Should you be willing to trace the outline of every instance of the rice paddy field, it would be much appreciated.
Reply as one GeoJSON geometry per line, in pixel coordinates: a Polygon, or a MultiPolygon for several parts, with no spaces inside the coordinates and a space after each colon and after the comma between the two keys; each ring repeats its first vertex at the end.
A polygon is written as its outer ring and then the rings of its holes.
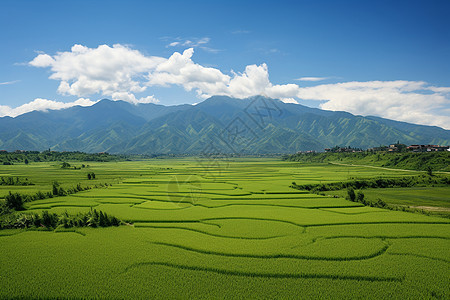
{"type": "MultiPolygon", "coordinates": [[[[51,190],[52,181],[57,180],[66,187],[82,184],[111,183],[107,188],[95,188],[67,196],[34,201],[25,204],[27,211],[39,213],[43,211],[76,213],[97,209],[126,221],[128,225],[105,228],[81,228],[53,231],[8,229],[0,231],[0,298],[268,298],[296,299],[301,298],[450,299],[450,222],[448,218],[368,207],[340,198],[312,194],[290,188],[292,182],[299,184],[334,182],[355,178],[411,176],[418,172],[322,164],[307,164],[257,158],[227,160],[190,158],[186,159],[159,159],[129,162],[89,163],[90,167],[78,170],[62,169],[57,163],[38,163],[27,165],[0,166],[0,176],[25,177],[36,185],[24,186],[0,186],[0,198],[12,191],[29,194],[51,190]],[[86,172],[95,172],[96,180],[87,180],[86,172]]],[[[448,189],[416,193],[427,201],[448,201],[448,189]]],[[[77,166],[81,162],[69,162],[77,166]]]]}

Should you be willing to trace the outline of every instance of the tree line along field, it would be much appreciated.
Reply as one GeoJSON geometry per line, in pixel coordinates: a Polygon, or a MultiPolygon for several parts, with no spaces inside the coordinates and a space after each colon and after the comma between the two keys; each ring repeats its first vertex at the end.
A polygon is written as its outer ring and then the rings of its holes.
{"type": "MultiPolygon", "coordinates": [[[[324,196],[290,188],[291,183],[304,184],[333,183],[355,178],[368,179],[376,177],[391,178],[417,175],[417,172],[364,167],[277,161],[273,159],[241,159],[227,160],[190,158],[186,159],[158,159],[128,162],[88,162],[89,168],[63,169],[55,162],[0,166],[0,176],[25,177],[35,185],[21,186],[0,186],[0,198],[10,191],[31,194],[52,189],[52,181],[56,180],[64,187],[108,183],[112,186],[94,188],[65,196],[39,200],[25,203],[26,212],[76,213],[100,210],[125,221],[128,225],[106,228],[73,228],[55,231],[10,229],[0,230],[0,298],[171,298],[175,297],[214,298],[413,298],[448,299],[450,295],[450,219],[371,207],[329,195],[324,196]],[[96,179],[87,180],[87,172],[95,172],[96,179]]],[[[446,188],[440,187],[433,197],[446,199],[446,188]]],[[[68,162],[80,166],[82,162],[68,162]]],[[[426,192],[419,195],[426,198],[426,192]]]]}
{"type": "Polygon", "coordinates": [[[450,151],[414,152],[399,152],[377,151],[361,151],[359,152],[344,152],[336,153],[332,152],[318,153],[298,153],[290,155],[284,155],[283,160],[292,161],[316,163],[325,163],[330,162],[363,165],[367,165],[400,169],[418,170],[425,171],[429,169],[435,172],[450,172],[450,151]]]}

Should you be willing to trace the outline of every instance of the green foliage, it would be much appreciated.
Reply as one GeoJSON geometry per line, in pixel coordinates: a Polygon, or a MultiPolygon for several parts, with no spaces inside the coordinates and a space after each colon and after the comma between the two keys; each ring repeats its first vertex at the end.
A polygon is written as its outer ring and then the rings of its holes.
{"type": "Polygon", "coordinates": [[[60,214],[52,213],[46,210],[43,211],[42,214],[32,213],[17,213],[4,216],[0,221],[0,229],[36,228],[40,228],[42,227],[50,229],[54,229],[58,227],[68,228],[77,227],[102,227],[119,226],[122,222],[117,218],[101,211],[94,210],[88,211],[88,212],[71,215],[66,211],[60,214]]]}
{"type": "Polygon", "coordinates": [[[356,195],[356,201],[362,203],[362,204],[366,204],[364,197],[364,193],[360,191],[358,191],[356,195]]]}
{"type": "Polygon", "coordinates": [[[30,161],[35,162],[39,162],[62,161],[62,168],[69,168],[71,164],[66,161],[85,161],[98,162],[121,161],[128,159],[131,156],[121,155],[114,155],[107,153],[86,153],[75,151],[77,152],[63,152],[51,151],[47,150],[42,152],[36,151],[6,152],[0,152],[0,162],[3,162],[4,165],[11,165],[14,163],[24,162],[27,165],[30,161]]]}
{"type": "Polygon", "coordinates": [[[23,200],[22,195],[21,195],[17,193],[12,193],[10,191],[8,195],[6,195],[5,200],[6,206],[11,209],[18,210],[16,211],[23,210],[23,205],[24,201],[23,200]]]}
{"type": "Polygon", "coordinates": [[[450,171],[450,152],[446,151],[440,152],[431,152],[417,153],[409,152],[403,153],[377,152],[363,151],[365,152],[345,153],[302,153],[284,156],[283,159],[288,161],[292,161],[314,163],[321,163],[334,162],[364,165],[370,165],[384,167],[405,169],[425,171],[429,172],[430,169],[436,171],[450,171]]]}
{"type": "Polygon", "coordinates": [[[61,187],[60,188],[60,184],[56,181],[55,180],[52,184],[52,192],[54,196],[65,196],[67,194],[65,190],[61,187]]]}
{"type": "Polygon", "coordinates": [[[355,202],[355,193],[353,188],[352,187],[348,187],[347,190],[348,199],[353,202],[355,202]]]}
{"type": "Polygon", "coordinates": [[[4,215],[10,214],[12,212],[9,206],[7,205],[5,200],[1,200],[0,198],[0,217],[4,215]]]}
{"type": "Polygon", "coordinates": [[[328,191],[345,189],[350,187],[354,189],[377,188],[411,187],[418,186],[446,186],[450,185],[450,176],[446,175],[427,176],[423,175],[416,176],[410,176],[387,178],[360,179],[341,182],[335,182],[324,184],[316,184],[294,185],[290,187],[301,190],[307,190],[313,192],[328,191]]]}
{"type": "Polygon", "coordinates": [[[5,177],[1,176],[3,177],[0,177],[0,185],[17,186],[23,186],[34,185],[32,182],[28,181],[28,178],[25,178],[25,180],[23,180],[19,177],[15,177],[15,178],[11,176],[5,177]]]}
{"type": "MultiPolygon", "coordinates": [[[[82,191],[88,190],[92,187],[83,187],[79,184],[74,187],[66,189],[60,187],[59,183],[55,181],[53,184],[52,192],[45,192],[39,191],[35,194],[27,194],[13,193],[9,192],[5,197],[5,206],[10,209],[17,210],[23,210],[24,203],[33,201],[37,200],[41,200],[51,198],[58,196],[65,196],[77,193],[77,192],[82,191]]],[[[94,187],[107,187],[109,184],[99,184],[94,187]]],[[[0,215],[2,214],[2,210],[0,208],[0,215]]]]}

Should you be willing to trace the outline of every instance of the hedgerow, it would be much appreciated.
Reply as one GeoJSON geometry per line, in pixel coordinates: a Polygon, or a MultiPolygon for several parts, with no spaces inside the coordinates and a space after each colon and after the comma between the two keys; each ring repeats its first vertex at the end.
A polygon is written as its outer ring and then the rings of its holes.
{"type": "Polygon", "coordinates": [[[17,186],[25,186],[34,185],[32,182],[28,181],[28,178],[25,178],[25,180],[23,180],[19,177],[14,177],[11,176],[7,177],[0,177],[0,185],[17,186]]]}
{"type": "Polygon", "coordinates": [[[42,228],[53,229],[59,227],[65,228],[78,227],[101,227],[118,226],[123,223],[118,218],[108,215],[106,212],[94,210],[84,213],[79,213],[75,215],[70,215],[67,211],[61,214],[51,213],[47,211],[43,211],[42,214],[34,213],[14,213],[4,216],[0,219],[0,229],[38,228],[42,228]]]}
{"type": "Polygon", "coordinates": [[[335,162],[355,164],[370,165],[384,167],[426,171],[429,167],[434,171],[450,171],[450,154],[448,151],[438,152],[427,152],[423,153],[405,152],[386,152],[382,151],[378,152],[366,151],[361,152],[339,153],[332,153],[328,152],[322,153],[300,153],[283,156],[283,160],[310,163],[324,163],[335,162]]]}
{"type": "Polygon", "coordinates": [[[360,179],[341,182],[335,182],[323,184],[310,184],[298,185],[294,181],[290,187],[299,190],[307,190],[313,192],[318,192],[340,190],[350,188],[356,189],[377,188],[409,187],[423,185],[450,185],[450,177],[445,175],[435,175],[431,176],[427,175],[421,175],[417,176],[406,176],[402,177],[388,178],[360,179]]]}
{"type": "MultiPolygon", "coordinates": [[[[82,186],[78,183],[75,187],[65,188],[61,187],[58,182],[54,181],[53,184],[52,191],[46,192],[39,191],[34,194],[25,194],[15,193],[9,192],[5,197],[5,201],[2,203],[0,203],[0,215],[7,213],[11,210],[19,211],[24,209],[24,203],[33,201],[37,200],[41,200],[58,196],[65,196],[77,193],[78,192],[88,190],[92,188],[91,186],[82,186]]],[[[107,183],[101,183],[94,186],[95,188],[102,187],[106,187],[110,185],[107,183]]]]}

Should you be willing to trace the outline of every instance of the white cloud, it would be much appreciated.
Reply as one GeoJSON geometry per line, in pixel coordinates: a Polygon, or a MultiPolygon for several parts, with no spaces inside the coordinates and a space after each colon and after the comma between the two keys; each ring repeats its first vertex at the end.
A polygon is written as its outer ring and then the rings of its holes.
{"type": "MultiPolygon", "coordinates": [[[[178,85],[189,91],[195,90],[200,98],[207,98],[214,95],[224,95],[239,98],[245,98],[257,95],[265,95],[270,97],[279,96],[285,98],[279,91],[284,88],[292,90],[291,85],[274,86],[270,83],[268,69],[266,64],[246,66],[244,72],[239,74],[232,71],[232,76],[227,75],[215,68],[207,67],[194,63],[191,58],[194,52],[194,48],[189,48],[181,54],[176,52],[166,61],[160,64],[153,72],[148,75],[148,84],[161,86],[178,85]]],[[[296,90],[291,96],[295,96],[296,90]]]]}
{"type": "Polygon", "coordinates": [[[350,112],[354,114],[379,116],[391,119],[419,124],[430,125],[434,125],[449,129],[450,127],[450,115],[441,112],[450,106],[450,93],[448,88],[440,88],[431,86],[424,82],[412,81],[402,81],[380,81],[358,82],[349,82],[333,84],[326,84],[310,87],[299,88],[297,97],[306,100],[323,100],[327,101],[319,106],[323,109],[332,110],[342,110],[350,112]]]}
{"type": "MultiPolygon", "coordinates": [[[[58,53],[52,56],[41,52],[29,64],[36,67],[48,67],[53,72],[49,78],[60,81],[58,92],[62,94],[75,95],[82,97],[98,94],[117,100],[124,100],[133,103],[155,103],[159,102],[153,95],[140,97],[135,96],[154,86],[170,87],[172,85],[182,86],[186,91],[194,91],[203,99],[215,95],[223,95],[239,98],[245,98],[257,95],[261,95],[280,99],[285,102],[294,103],[299,99],[323,101],[320,105],[323,109],[348,111],[354,114],[379,116],[396,120],[429,125],[435,125],[450,129],[450,118],[447,113],[450,106],[450,87],[436,87],[420,81],[385,81],[351,82],[318,85],[310,87],[301,87],[296,84],[274,84],[270,81],[268,67],[265,63],[246,66],[242,73],[233,72],[226,74],[217,68],[204,66],[193,62],[194,48],[190,47],[181,53],[175,52],[168,58],[146,55],[122,45],[101,45],[96,48],[90,48],[80,45],[74,45],[70,51],[58,53]]],[[[174,47],[182,44],[201,47],[209,43],[209,38],[171,41],[174,47]]],[[[303,77],[298,80],[319,81],[330,77],[303,77]]],[[[5,113],[10,108],[3,106],[1,112],[5,113]]]]}
{"type": "Polygon", "coordinates": [[[145,97],[140,97],[142,98],[137,99],[134,94],[125,92],[116,92],[111,95],[113,101],[114,100],[121,100],[129,102],[134,104],[145,103],[159,103],[160,101],[154,97],[154,95],[149,96],[145,97]]]}
{"type": "Polygon", "coordinates": [[[176,52],[168,59],[157,66],[154,72],[150,73],[148,76],[148,85],[158,85],[162,86],[177,85],[183,86],[187,91],[196,90],[201,98],[220,93],[221,95],[226,89],[226,85],[229,81],[230,77],[224,74],[218,69],[202,66],[193,62],[191,58],[194,52],[194,48],[189,48],[181,54],[176,52]]]}
{"type": "Polygon", "coordinates": [[[0,85],[9,85],[14,84],[18,82],[20,82],[20,80],[14,80],[16,81],[1,82],[0,81],[0,85]]]}
{"type": "Polygon", "coordinates": [[[90,106],[96,103],[98,101],[92,101],[89,99],[81,98],[73,102],[68,103],[38,98],[30,102],[15,108],[12,108],[8,106],[4,106],[0,105],[0,117],[8,116],[13,117],[29,112],[34,111],[39,111],[58,110],[75,106],[90,106]]]}
{"type": "Polygon", "coordinates": [[[281,101],[285,103],[299,104],[298,101],[297,101],[293,98],[280,98],[281,101]]]}
{"type": "Polygon", "coordinates": [[[106,45],[101,45],[96,48],[90,48],[80,45],[74,45],[69,52],[60,52],[53,56],[46,54],[40,54],[32,60],[29,64],[36,67],[49,67],[53,73],[49,78],[60,81],[58,92],[64,95],[74,95],[82,97],[98,93],[104,96],[111,96],[115,93],[138,93],[143,92],[147,89],[142,83],[142,74],[153,69],[166,59],[153,56],[146,56],[137,51],[122,45],[117,44],[110,47],[106,45]]]}
{"type": "Polygon", "coordinates": [[[259,66],[255,65],[250,65],[246,66],[245,71],[241,74],[234,74],[234,77],[230,81],[228,85],[228,95],[240,98],[245,98],[256,95],[265,95],[266,88],[271,86],[269,79],[268,68],[265,63],[259,66]]]}
{"type": "Polygon", "coordinates": [[[173,41],[166,45],[166,48],[175,47],[182,47],[187,48],[185,47],[194,48],[199,48],[207,52],[213,53],[217,53],[221,51],[221,50],[206,46],[210,41],[211,39],[209,37],[195,38],[186,39],[178,37],[177,38],[165,37],[164,36],[163,40],[167,42],[168,41],[173,41]]]}
{"type": "Polygon", "coordinates": [[[314,82],[326,80],[330,78],[331,77],[302,77],[294,80],[301,81],[307,81],[314,82]]]}
{"type": "Polygon", "coordinates": [[[186,39],[178,37],[176,38],[165,37],[164,40],[173,40],[175,41],[169,43],[166,47],[174,47],[178,46],[183,47],[193,47],[193,48],[202,46],[207,44],[211,41],[209,37],[195,38],[186,39]]]}

